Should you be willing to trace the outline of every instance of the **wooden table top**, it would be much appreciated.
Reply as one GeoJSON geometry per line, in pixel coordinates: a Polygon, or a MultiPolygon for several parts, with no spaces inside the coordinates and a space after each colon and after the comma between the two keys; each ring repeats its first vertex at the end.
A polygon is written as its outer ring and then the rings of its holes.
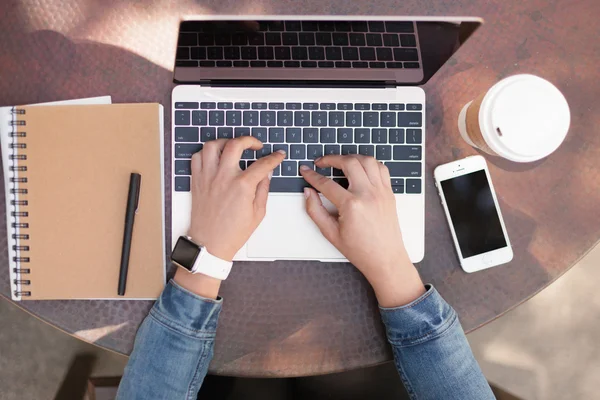
{"type": "MultiPolygon", "coordinates": [[[[177,27],[180,16],[196,14],[272,14],[469,15],[483,17],[487,22],[424,87],[427,95],[426,224],[426,258],[417,266],[424,280],[433,284],[457,311],[466,331],[471,331],[515,307],[557,279],[593,247],[600,237],[600,97],[600,29],[596,19],[600,12],[600,1],[588,0],[578,2],[545,0],[507,2],[499,0],[437,2],[433,0],[381,0],[376,2],[323,0],[207,1],[202,2],[157,0],[152,2],[118,0],[102,1],[43,0],[35,2],[9,2],[0,13],[0,106],[111,94],[114,102],[160,102],[169,110],[177,27]],[[532,164],[517,164],[487,157],[515,255],[511,264],[468,275],[460,269],[439,201],[434,192],[432,172],[437,165],[478,152],[461,141],[455,124],[460,108],[498,80],[516,73],[533,73],[552,81],[566,96],[572,112],[571,129],[564,144],[549,158],[532,164]]],[[[218,331],[215,356],[210,368],[213,373],[242,376],[295,376],[319,374],[367,366],[391,359],[373,293],[361,275],[348,264],[301,262],[237,263],[221,291],[225,300],[218,331]]],[[[30,313],[72,335],[126,355],[131,351],[136,330],[153,303],[148,301],[31,301],[18,304],[30,313]]],[[[2,240],[0,278],[0,295],[10,298],[6,242],[2,240]]],[[[165,143],[170,143],[169,112],[165,121],[165,143]]],[[[170,175],[170,148],[165,149],[166,168],[170,175]]],[[[6,236],[5,225],[1,224],[0,238],[6,236]]],[[[171,188],[167,179],[167,201],[171,188]]]]}

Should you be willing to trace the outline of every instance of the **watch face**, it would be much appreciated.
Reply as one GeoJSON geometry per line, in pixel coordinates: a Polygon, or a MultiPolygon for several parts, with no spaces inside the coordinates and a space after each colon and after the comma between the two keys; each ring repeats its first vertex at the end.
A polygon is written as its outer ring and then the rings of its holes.
{"type": "Polygon", "coordinates": [[[199,255],[200,251],[199,247],[188,239],[182,236],[178,240],[174,249],[171,257],[172,261],[191,271],[196,259],[199,255]]]}

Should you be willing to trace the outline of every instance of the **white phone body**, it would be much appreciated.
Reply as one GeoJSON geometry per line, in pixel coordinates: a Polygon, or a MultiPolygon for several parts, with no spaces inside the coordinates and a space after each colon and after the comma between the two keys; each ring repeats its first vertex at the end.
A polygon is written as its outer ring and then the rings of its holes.
{"type": "Polygon", "coordinates": [[[438,166],[434,171],[435,184],[448,222],[453,240],[461,266],[465,272],[471,273],[509,262],[514,256],[485,159],[481,156],[471,156],[466,158],[438,166]],[[496,220],[492,206],[492,199],[496,216],[496,220]]]}

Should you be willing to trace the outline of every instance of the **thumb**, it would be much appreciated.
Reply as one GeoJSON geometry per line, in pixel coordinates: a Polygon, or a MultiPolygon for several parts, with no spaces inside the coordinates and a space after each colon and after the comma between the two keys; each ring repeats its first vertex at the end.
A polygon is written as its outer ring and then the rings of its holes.
{"type": "Polygon", "coordinates": [[[328,210],[324,206],[320,197],[314,189],[305,187],[304,192],[306,199],[306,205],[307,213],[315,223],[325,238],[329,241],[336,247],[338,247],[339,239],[339,224],[336,218],[330,214],[328,210]]]}
{"type": "Polygon", "coordinates": [[[255,195],[254,204],[255,211],[262,217],[264,217],[266,210],[267,201],[269,193],[270,181],[270,176],[260,181],[257,187],[255,195]]]}

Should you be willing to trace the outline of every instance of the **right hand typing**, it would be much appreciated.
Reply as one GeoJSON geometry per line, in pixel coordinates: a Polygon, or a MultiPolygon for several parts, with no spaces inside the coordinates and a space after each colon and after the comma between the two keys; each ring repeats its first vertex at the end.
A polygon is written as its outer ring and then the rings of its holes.
{"type": "Polygon", "coordinates": [[[424,286],[415,268],[410,261],[404,246],[397,216],[395,197],[391,188],[390,175],[387,168],[373,158],[359,155],[342,156],[338,155],[329,155],[316,160],[315,164],[320,168],[332,167],[342,170],[349,181],[348,191],[332,180],[317,173],[309,168],[301,168],[301,173],[305,180],[336,206],[339,215],[331,215],[324,206],[318,192],[311,188],[305,189],[307,211],[324,236],[353,264],[360,270],[373,287],[381,307],[394,307],[408,304],[426,292],[424,286]]]}

